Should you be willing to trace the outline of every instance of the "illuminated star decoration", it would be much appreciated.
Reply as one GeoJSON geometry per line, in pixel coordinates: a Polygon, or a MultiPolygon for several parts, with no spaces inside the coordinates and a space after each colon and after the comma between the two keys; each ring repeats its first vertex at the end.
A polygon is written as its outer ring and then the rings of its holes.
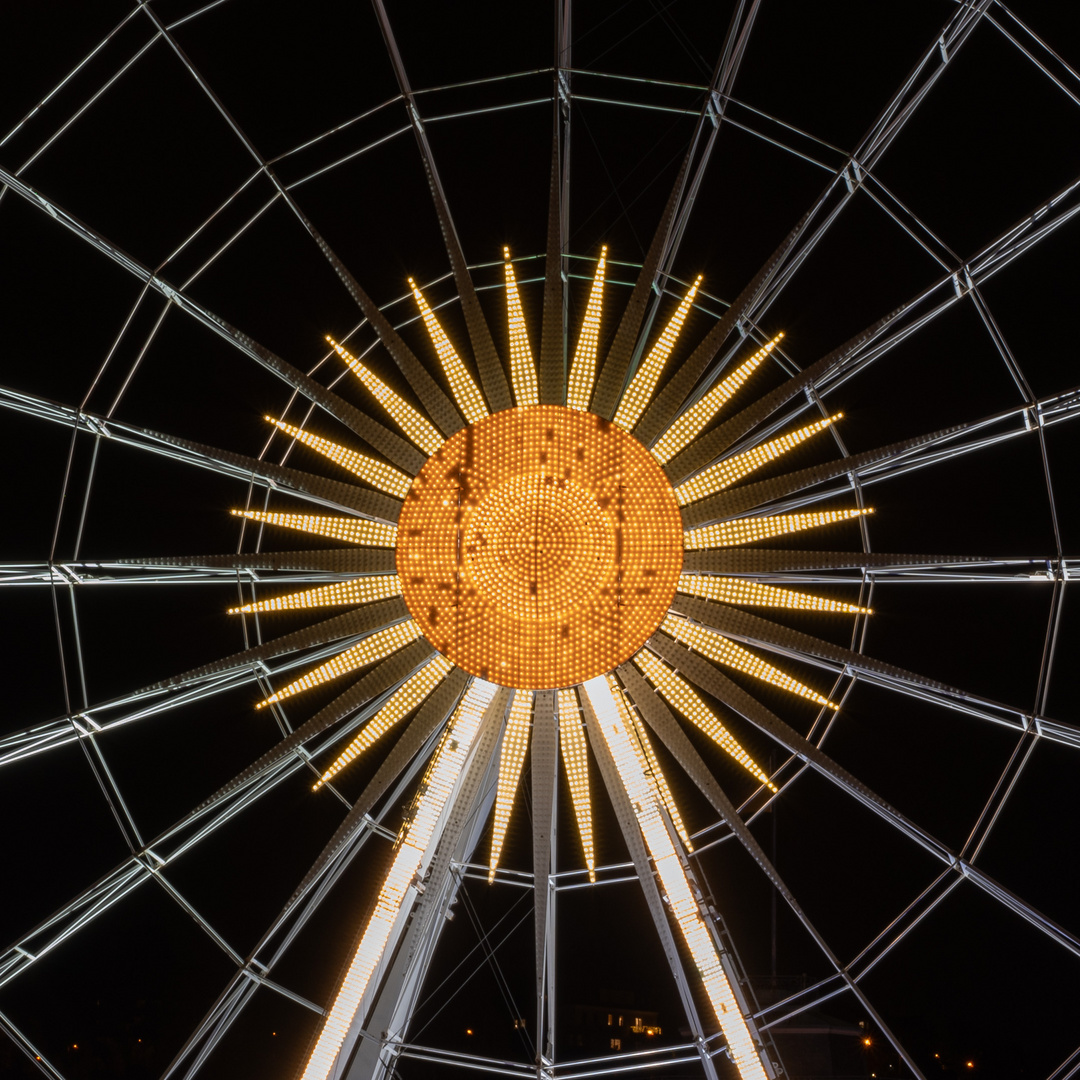
{"type": "Polygon", "coordinates": [[[545,399],[510,251],[504,249],[508,361],[498,372],[511,407],[490,408],[493,367],[464,359],[414,279],[408,283],[450,397],[434,381],[410,380],[407,396],[331,336],[326,340],[389,420],[399,450],[394,465],[308,429],[267,417],[278,430],[385,499],[386,511],[313,514],[237,509],[232,513],[273,529],[296,530],[349,546],[304,553],[306,569],[328,571],[326,585],[233,607],[230,612],[269,618],[282,611],[342,607],[356,615],[341,631],[351,642],[267,695],[255,708],[269,708],[317,686],[365,671],[364,677],[285,740],[288,751],[381,694],[380,704],[313,785],[320,789],[407,719],[438,736],[376,902],[310,1055],[304,1077],[326,1078],[373,998],[375,974],[399,935],[439,843],[448,805],[474,760],[498,761],[487,880],[496,881],[528,752],[562,757],[588,881],[597,880],[590,785],[591,756],[614,797],[625,798],[740,1076],[764,1080],[763,1043],[728,979],[723,950],[684,861],[694,844],[655,750],[659,741],[701,787],[704,765],[680,733],[684,724],[710,740],[768,798],[779,789],[739,739],[740,716],[773,717],[764,701],[786,695],[829,716],[839,708],[825,685],[813,686],[752,646],[755,641],[780,654],[816,641],[762,615],[763,610],[861,618],[869,607],[760,580],[775,574],[853,564],[845,553],[778,548],[776,538],[857,523],[871,508],[848,504],[810,511],[800,493],[844,472],[835,462],[784,473],[775,463],[842,420],[840,412],[748,442],[751,432],[808,384],[805,373],[740,406],[747,385],[781,347],[781,333],[711,364],[725,335],[711,334],[692,351],[682,345],[682,330],[700,298],[701,276],[684,290],[634,367],[622,325],[605,357],[600,350],[607,248],[600,255],[558,400],[545,399]]]}

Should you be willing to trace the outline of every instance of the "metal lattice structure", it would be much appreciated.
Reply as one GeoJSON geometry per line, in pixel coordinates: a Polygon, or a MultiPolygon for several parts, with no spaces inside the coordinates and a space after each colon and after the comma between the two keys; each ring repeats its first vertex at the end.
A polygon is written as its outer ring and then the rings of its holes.
{"type": "MultiPolygon", "coordinates": [[[[103,268],[94,289],[124,298],[106,345],[60,366],[66,398],[12,364],[0,395],[20,455],[30,432],[55,432],[59,502],[26,503],[49,537],[0,567],[4,597],[31,602],[60,649],[56,674],[24,681],[57,689],[60,712],[25,694],[0,736],[0,765],[14,795],[70,786],[73,811],[109,841],[66,840],[84,877],[59,900],[34,891],[0,963],[0,1027],[28,1067],[57,1078],[85,1069],[70,1025],[41,1004],[96,940],[106,957],[128,940],[116,917],[153,894],[163,942],[189,935],[215,959],[167,1007],[191,1021],[157,1070],[163,1077],[235,1075],[238,1068],[354,1078],[475,1071],[556,1079],[655,1069],[662,1075],[789,1076],[778,1037],[807,1011],[843,1002],[899,1076],[927,1076],[935,1021],[914,1019],[878,975],[903,960],[924,971],[955,925],[1004,957],[1030,957],[1027,985],[1076,977],[1076,913],[1023,856],[1047,862],[1030,790],[1069,778],[1080,738],[1061,657],[1067,584],[1077,571],[1068,495],[1080,394],[1068,366],[1027,362],[1058,342],[1016,343],[998,290],[1076,226],[1080,177],[1054,186],[960,256],[889,183],[888,164],[968,54],[1001,49],[1071,116],[1080,108],[1080,75],[1009,8],[992,0],[950,4],[850,152],[741,97],[769,3],[735,2],[710,48],[709,80],[656,78],[644,47],[635,73],[577,64],[570,2],[543,14],[545,64],[418,84],[398,14],[375,0],[364,44],[388,63],[390,93],[268,152],[202,62],[230,2],[180,10],[142,3],[127,11],[0,141],[0,226],[103,268]],[[684,548],[673,600],[643,646],[571,687],[500,682],[451,663],[420,633],[396,527],[403,497],[446,440],[513,407],[580,413],[649,450],[680,509],[684,548]],[[111,101],[138,97],[137,75],[149,62],[166,68],[243,165],[203,204],[168,250],[135,253],[42,169],[111,101]],[[577,898],[631,892],[681,1017],[654,1048],[593,1054],[573,1046],[566,1017],[581,976],[560,941],[577,898]],[[816,193],[793,219],[755,223],[766,234],[730,294],[709,284],[715,182],[724,162],[754,160],[735,135],[797,169],[816,193]],[[542,161],[544,182],[513,202],[537,248],[485,249],[466,190],[479,167],[467,141],[520,114],[537,152],[511,178],[542,161]],[[403,162],[401,205],[419,190],[434,213],[421,242],[401,223],[408,257],[432,261],[387,301],[369,266],[406,255],[357,243],[331,212],[338,182],[378,185],[403,162]],[[608,115],[641,117],[664,151],[624,218],[642,235],[634,257],[593,243],[588,223],[620,195],[592,126],[608,115]],[[464,970],[488,970],[517,1033],[514,1054],[431,1038],[464,970]],[[813,973],[789,988],[773,993],[755,998],[763,947],[730,931],[762,923],[739,908],[739,894],[768,895],[813,973]],[[899,303],[851,278],[887,274],[891,248],[875,234],[881,266],[836,255],[831,245],[857,213],[910,253],[919,285],[899,303]],[[857,901],[850,882],[819,883],[848,818],[899,870],[857,901]],[[800,327],[799,289],[829,276],[864,300],[817,331],[800,327]],[[781,862],[764,824],[820,812],[822,848],[781,862]],[[280,237],[283,292],[312,279],[296,311],[244,300],[223,275],[275,280],[280,237]],[[961,366],[985,412],[935,390],[913,355],[961,366]],[[284,1051],[256,1049],[246,1017],[290,1015],[284,1051]],[[973,487],[1000,485],[998,518],[960,510],[973,487]],[[950,609],[952,654],[910,640],[950,609]],[[286,360],[287,324],[335,335],[286,360]],[[162,635],[131,636],[138,611],[161,612],[162,635]],[[224,432],[240,401],[259,416],[224,432]],[[590,211],[575,234],[576,194],[590,211]],[[1032,528],[982,528],[1018,517],[1032,528]]],[[[1076,1032],[1055,1030],[1039,1056],[1039,1076],[1064,1080],[1080,1071],[1076,1032]]],[[[964,976],[960,960],[946,966],[977,1017],[1000,1005],[1001,984],[964,976]]],[[[1030,1042],[1043,1020],[1019,1003],[1015,1032],[1030,1042]]]]}

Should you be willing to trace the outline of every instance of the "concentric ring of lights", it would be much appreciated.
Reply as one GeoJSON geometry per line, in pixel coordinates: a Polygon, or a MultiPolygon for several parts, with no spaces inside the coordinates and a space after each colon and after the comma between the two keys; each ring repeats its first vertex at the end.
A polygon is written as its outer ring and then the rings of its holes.
{"type": "Polygon", "coordinates": [[[459,431],[433,454],[412,484],[398,522],[397,567],[406,604],[428,640],[444,655],[471,674],[519,689],[555,688],[579,684],[607,672],[636,653],[662,622],[674,595],[682,560],[682,524],[674,493],[658,464],[636,440],[600,417],[558,406],[540,405],[501,411],[459,431]]]}
{"type": "Polygon", "coordinates": [[[639,711],[614,671],[629,660],[648,686],[770,791],[777,788],[706,702],[645,643],[658,631],[713,662],[827,708],[837,708],[828,698],[720,633],[675,611],[675,594],[734,605],[868,614],[867,608],[713,572],[683,572],[683,552],[717,551],[859,517],[865,508],[730,518],[692,529],[685,524],[686,509],[720,493],[840,419],[839,413],[713,462],[673,488],[664,469],[708,428],[784,335],[765,344],[667,425],[648,446],[632,435],[653,398],[701,282],[696,279],[617,398],[610,422],[590,411],[595,388],[606,252],[600,257],[566,384],[566,405],[539,405],[536,371],[512,263],[505,263],[513,407],[490,413],[483,393],[414,281],[409,284],[465,427],[445,439],[429,419],[332,338],[331,345],[427,461],[412,479],[390,465],[270,417],[279,429],[380,491],[404,500],[397,524],[363,518],[238,510],[245,517],[373,549],[393,549],[396,573],[377,573],[231,609],[248,613],[402,601],[409,618],[393,620],[260,702],[260,708],[420,646],[435,650],[404,680],[315,784],[318,789],[428,700],[457,667],[472,677],[449,718],[398,840],[396,859],[303,1072],[305,1080],[322,1080],[330,1074],[356,1015],[367,1009],[370,980],[412,900],[457,775],[490,718],[503,724],[491,842],[490,879],[498,866],[530,738],[536,691],[552,691],[552,710],[590,881],[595,867],[587,757],[602,741],[632,806],[650,855],[675,906],[675,917],[743,1080],[764,1080],[759,1043],[727,980],[720,953],[679,861],[693,847],[639,711]]]}

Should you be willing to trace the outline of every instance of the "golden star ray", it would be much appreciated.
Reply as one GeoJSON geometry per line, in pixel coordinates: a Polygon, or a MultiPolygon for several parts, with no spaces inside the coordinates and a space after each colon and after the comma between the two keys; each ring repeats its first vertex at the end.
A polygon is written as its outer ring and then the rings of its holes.
{"type": "Polygon", "coordinates": [[[314,785],[312,790],[316,790],[331,779],[372,745],[384,734],[422,703],[454,667],[445,657],[437,655],[412,675],[386,702],[314,785]]]}
{"type": "Polygon", "coordinates": [[[395,548],[397,540],[397,526],[361,518],[335,517],[233,509],[230,513],[235,516],[241,516],[252,520],[345,541],[360,546],[388,548],[395,548]]]}
{"type": "Polygon", "coordinates": [[[420,628],[411,618],[375,633],[276,692],[255,706],[257,710],[287,698],[382,659],[420,637],[420,628]]]}
{"type": "Polygon", "coordinates": [[[317,436],[271,416],[263,417],[279,429],[380,490],[403,499],[411,483],[411,478],[393,467],[349,449],[322,437],[317,436]]]}
{"type": "Polygon", "coordinates": [[[607,247],[603,246],[596,267],[585,314],[570,370],[567,394],[567,404],[569,408],[580,411],[588,411],[596,374],[598,344],[601,318],[607,247]]]}
{"type": "Polygon", "coordinates": [[[456,402],[469,424],[474,423],[490,414],[481,392],[412,277],[407,281],[411,289],[443,370],[456,402]]]}
{"type": "Polygon", "coordinates": [[[337,582],[317,588],[289,594],[272,599],[227,609],[229,614],[295,610],[350,604],[357,605],[401,595],[402,591],[400,578],[395,574],[362,577],[343,582],[337,582]]]}
{"type": "Polygon", "coordinates": [[[504,247],[504,270],[506,286],[506,297],[509,327],[509,344],[511,379],[515,400],[518,407],[525,407],[539,404],[536,369],[528,338],[527,329],[517,283],[508,248],[504,247]]]}
{"type": "Polygon", "coordinates": [[[534,692],[517,690],[515,693],[502,743],[496,797],[494,810],[488,882],[492,883],[500,859],[529,739],[534,692]]]}
{"type": "Polygon", "coordinates": [[[684,574],[679,577],[677,590],[687,594],[740,606],[753,606],[870,615],[873,609],[826,598],[747,580],[706,575],[684,574]]]}
{"type": "Polygon", "coordinates": [[[726,488],[770,461],[779,457],[812,436],[824,430],[843,417],[843,412],[826,418],[752,448],[747,451],[717,463],[675,488],[675,495],[680,505],[687,505],[726,488]]]}
{"type": "Polygon", "coordinates": [[[395,421],[407,437],[426,454],[431,455],[442,445],[444,439],[434,426],[420,413],[392,390],[365,365],[327,334],[326,340],[395,421]]]}
{"type": "Polygon", "coordinates": [[[780,333],[707,393],[689,409],[674,421],[653,447],[651,452],[662,465],[684,447],[709,423],[783,338],[784,334],[780,333]]]}
{"type": "Polygon", "coordinates": [[[681,302],[657,341],[637,370],[623,394],[612,422],[627,431],[631,431],[649,402],[664,366],[676,344],[681,329],[703,278],[699,275],[681,302]]]}
{"type": "Polygon", "coordinates": [[[643,650],[634,657],[635,664],[668,702],[683,716],[688,719],[760,782],[773,792],[778,790],[766,774],[739,743],[698,695],[678,674],[652,653],[643,650]]]}
{"type": "Polygon", "coordinates": [[[559,738],[562,757],[570,792],[584,858],[590,882],[595,882],[595,856],[590,795],[587,741],[582,726],[579,706],[574,689],[561,689],[557,692],[559,719],[559,738]]]}
{"type": "Polygon", "coordinates": [[[684,549],[689,550],[735,546],[847,520],[872,513],[872,508],[741,518],[689,530],[684,535],[684,549]]]}
{"type": "Polygon", "coordinates": [[[669,614],[659,628],[677,640],[690,646],[709,658],[741,672],[835,711],[840,707],[814,690],[722,635],[682,617],[669,614]]]}

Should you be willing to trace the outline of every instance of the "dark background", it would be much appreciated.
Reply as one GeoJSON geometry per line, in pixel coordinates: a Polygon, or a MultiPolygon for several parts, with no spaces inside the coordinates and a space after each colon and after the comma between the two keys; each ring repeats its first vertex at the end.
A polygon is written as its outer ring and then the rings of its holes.
{"type": "MultiPolygon", "coordinates": [[[[8,5],[0,26],[0,163],[173,285],[306,371],[324,360],[323,334],[346,338],[360,316],[322,256],[170,46],[154,37],[151,20],[122,3],[8,5]],[[49,92],[111,34],[54,96],[49,92]]],[[[228,0],[175,27],[175,41],[357,278],[401,322],[406,275],[425,283],[432,303],[454,296],[431,200],[373,11],[364,4],[271,5],[228,0]]],[[[66,1077],[159,1076],[230,977],[232,962],[175,901],[178,896],[246,956],[342,817],[343,805],[298,776],[170,866],[167,887],[150,881],[0,990],[0,1009],[66,1077]]],[[[945,0],[890,5],[764,0],[734,90],[749,130],[724,124],[673,274],[682,282],[704,273],[706,297],[684,332],[695,342],[808,208],[957,8],[945,0]]],[[[258,456],[269,437],[262,415],[289,409],[288,388],[56,223],[9,189],[1,196],[3,385],[138,425],[258,456]]],[[[402,55],[429,125],[429,136],[469,262],[497,263],[504,242],[519,256],[543,254],[550,155],[552,7],[471,3],[390,7],[402,55]],[[521,71],[520,79],[440,90],[431,89],[521,71]],[[453,114],[514,102],[532,103],[464,118],[453,114]]],[[[731,13],[729,3],[575,4],[572,66],[674,84],[574,77],[570,249],[589,259],[607,242],[615,281],[632,281],[685,149],[731,13]],[[647,111],[585,97],[647,102],[671,111],[647,111]]],[[[962,262],[1080,174],[1080,82],[1063,69],[1059,88],[1003,35],[1017,26],[996,6],[979,26],[876,168],[876,178],[962,262]]],[[[927,1074],[1046,1077],[1080,1044],[1078,959],[972,885],[961,884],[864,980],[867,993],[927,1074]]],[[[239,530],[227,511],[248,499],[247,485],[107,441],[72,440],[70,428],[4,410],[4,561],[36,563],[237,550],[239,530]]],[[[4,590],[4,729],[14,731],[105,701],[245,646],[241,626],[223,614],[236,586],[21,586],[4,590]],[[74,648],[75,612],[85,665],[85,691],[74,648]]],[[[1067,422],[1046,431],[1047,472],[1034,434],[871,488],[873,549],[1055,559],[1049,476],[1064,555],[1077,553],[1077,432],[1067,422]]],[[[954,850],[962,846],[1018,742],[1015,732],[860,683],[828,736],[829,753],[954,850]]],[[[1054,586],[1023,574],[1014,583],[882,585],[875,595],[867,652],[1027,711],[1035,702],[1054,586]]],[[[841,959],[850,960],[940,872],[927,854],[807,772],[785,789],[776,810],[776,864],[841,959]]],[[[4,768],[0,782],[4,835],[0,937],[12,942],[129,856],[82,747],[71,745],[4,768]]],[[[1018,406],[1023,400],[972,303],[959,303],[829,397],[851,452],[1018,406]]],[[[789,360],[802,368],[943,275],[940,265],[860,190],[761,322],[763,334],[784,329],[789,360]]],[[[146,842],[265,751],[281,734],[249,689],[131,723],[99,740],[103,757],[146,842]]],[[[532,927],[516,894],[470,885],[440,949],[417,1040],[530,1060],[510,1017],[530,1014],[532,927]],[[488,927],[518,925],[497,955],[515,1004],[504,1003],[490,966],[477,965],[476,926],[488,927]]],[[[636,883],[566,894],[560,906],[560,1002],[657,1010],[675,1042],[682,1014],[636,883]]],[[[988,873],[1075,934],[1076,750],[1042,741],[1029,758],[978,862],[988,873]]],[[[991,280],[982,293],[1036,398],[1080,385],[1075,352],[1076,224],[1068,225],[991,280]]],[[[373,841],[275,971],[275,980],[318,1002],[326,1001],[387,854],[373,841]]],[[[313,1033],[312,1013],[263,988],[200,1075],[292,1076],[313,1033]]],[[[769,889],[743,851],[723,843],[701,859],[751,977],[771,975],[769,889]]],[[[1044,712],[1077,720],[1075,585],[1066,585],[1044,712]]],[[[781,904],[775,972],[798,983],[828,974],[824,962],[781,904]]],[[[1022,3],[1014,11],[1067,62],[1080,62],[1080,40],[1063,4],[1022,3]]],[[[873,1032],[861,1074],[906,1075],[859,1003],[842,995],[827,1010],[873,1032]]],[[[607,864],[626,858],[613,817],[597,798],[598,853],[607,864]]],[[[525,801],[514,816],[505,865],[531,868],[525,801]]],[[[691,829],[709,826],[709,810],[673,768],[670,778],[691,829]]],[[[754,790],[727,758],[700,746],[736,802],[754,790]]],[[[814,720],[811,706],[760,690],[764,701],[804,732],[814,720]]],[[[562,790],[560,863],[579,866],[568,795],[562,790]]],[[[791,624],[846,644],[849,624],[807,615],[791,624]]],[[[762,735],[731,723],[758,761],[783,760],[762,735]]],[[[573,325],[583,311],[592,264],[574,262],[573,325]]],[[[34,1072],[13,1041],[0,1041],[0,1072],[34,1072]]],[[[539,340],[540,290],[522,285],[534,348],[539,340]]],[[[149,5],[169,25],[197,10],[190,0],[149,5]]],[[[857,547],[855,527],[798,546],[857,547]]],[[[356,798],[375,761],[342,778],[341,793],[356,798]]],[[[439,316],[462,348],[465,328],[454,303],[439,316]]],[[[330,696],[299,698],[288,714],[298,724],[330,696]]],[[[483,296],[499,344],[501,293],[483,296]]],[[[777,366],[758,374],[746,394],[780,382],[777,366]]],[[[791,662],[786,666],[816,687],[828,676],[791,662]]],[[[408,393],[377,348],[369,362],[408,393]]],[[[775,842],[770,814],[754,823],[767,848],[775,842]]],[[[475,271],[481,287],[499,282],[499,265],[475,271]]],[[[423,358],[428,347],[412,326],[403,331],[423,358]]],[[[524,262],[518,279],[542,275],[542,262],[524,262]]],[[[341,376],[336,361],[317,368],[323,382],[341,376]]],[[[339,391],[366,405],[360,387],[342,381],[339,391]]],[[[627,290],[608,289],[609,311],[617,311],[627,290]]],[[[571,1048],[576,1032],[564,1020],[559,1045],[571,1048]]],[[[283,618],[268,636],[302,625],[283,618]]],[[[322,469],[299,449],[299,467],[322,469]]]]}

